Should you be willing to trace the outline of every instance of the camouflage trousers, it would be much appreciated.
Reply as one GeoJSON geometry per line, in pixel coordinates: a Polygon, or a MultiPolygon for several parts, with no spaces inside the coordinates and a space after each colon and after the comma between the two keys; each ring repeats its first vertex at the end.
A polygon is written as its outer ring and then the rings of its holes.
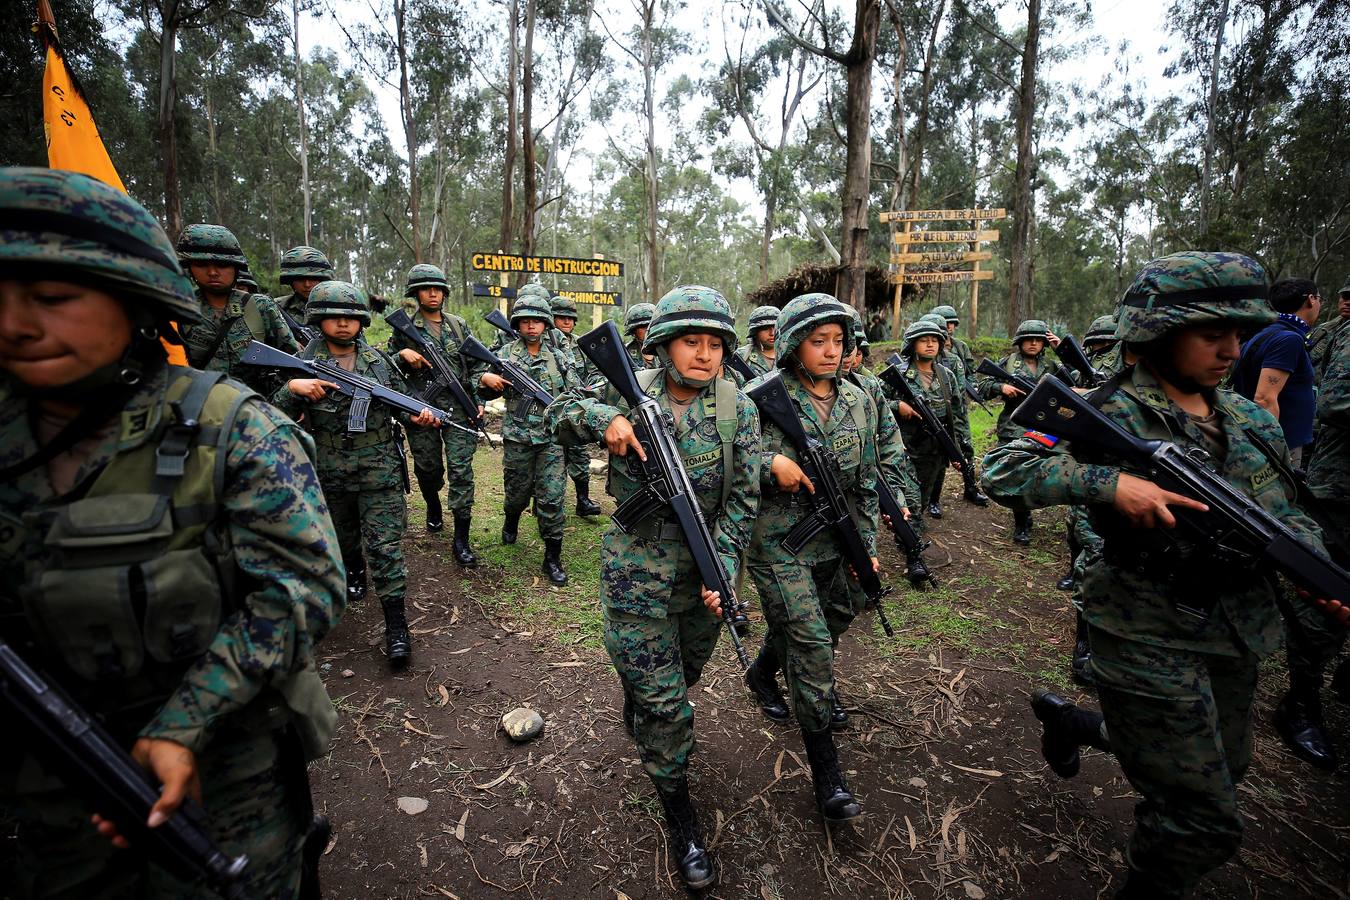
{"type": "Polygon", "coordinates": [[[1128,864],[1160,883],[1176,885],[1181,895],[1189,893],[1204,875],[1234,856],[1239,849],[1243,827],[1237,804],[1237,789],[1252,758],[1251,712],[1260,661],[1252,654],[1229,657],[1164,648],[1133,641],[1093,628],[1091,669],[1114,752],[1126,777],[1143,799],[1135,806],[1136,827],[1127,850],[1128,864]]]}
{"type": "MultiPolygon", "coordinates": [[[[213,895],[202,885],[183,882],[131,850],[118,850],[95,831],[89,821],[90,809],[60,782],[39,770],[30,756],[12,774],[23,794],[15,798],[7,784],[0,805],[0,818],[13,819],[17,836],[0,854],[0,895],[15,900],[98,898],[102,900],[185,900],[213,895]]],[[[299,815],[298,786],[281,772],[279,743],[273,732],[255,733],[232,730],[219,733],[198,759],[208,831],[227,856],[246,854],[250,860],[241,896],[275,898],[295,897],[299,889],[304,826],[299,815]]]]}
{"type": "Polygon", "coordinates": [[[1070,506],[1066,526],[1069,536],[1068,541],[1073,553],[1072,570],[1074,581],[1072,604],[1080,614],[1083,609],[1084,600],[1082,591],[1087,569],[1101,559],[1104,543],[1091,527],[1086,506],[1070,506]]]}
{"type": "Polygon", "coordinates": [[[565,516],[563,509],[566,480],[563,448],[556,443],[532,444],[504,440],[503,465],[504,469],[505,511],[508,515],[518,515],[528,507],[532,496],[535,502],[535,513],[541,538],[548,540],[561,540],[564,534],[565,516]]]}
{"type": "Polygon", "coordinates": [[[566,474],[573,483],[580,480],[590,481],[590,457],[585,446],[576,445],[565,448],[566,474]]]}
{"type": "Polygon", "coordinates": [[[602,582],[604,618],[604,642],[633,713],[632,734],[648,776],[664,791],[685,774],[694,739],[694,710],[687,697],[712,654],[719,636],[720,621],[705,610],[700,597],[701,581],[684,546],[662,541],[668,552],[650,565],[632,552],[637,543],[629,538],[613,538],[607,534],[602,547],[602,582]],[[614,600],[618,598],[625,608],[615,608],[614,600]]]}
{"type": "Polygon", "coordinates": [[[844,616],[841,610],[851,610],[854,602],[846,581],[840,578],[844,563],[838,558],[810,565],[793,562],[749,566],[767,624],[765,645],[781,663],[797,722],[805,731],[818,732],[828,728],[831,708],[830,692],[834,685],[833,649],[836,636],[832,633],[831,618],[836,628],[846,629],[853,615],[844,616]]]}
{"type": "Polygon", "coordinates": [[[850,576],[846,565],[841,565],[834,581],[822,599],[822,607],[833,646],[837,648],[840,638],[849,628],[856,617],[866,609],[867,603],[866,595],[859,582],[850,576]]]}
{"type": "MultiPolygon", "coordinates": [[[[1347,629],[1334,623],[1312,604],[1293,596],[1285,588],[1280,604],[1285,626],[1286,646],[1290,675],[1319,681],[1327,667],[1345,646],[1347,629]]],[[[1323,501],[1321,511],[1329,537],[1345,546],[1350,543],[1350,513],[1340,503],[1323,501]]],[[[1340,559],[1342,566],[1350,561],[1340,559]]]]}
{"type": "Polygon", "coordinates": [[[402,547],[402,542],[407,520],[407,504],[401,489],[396,487],[355,490],[342,490],[325,486],[325,494],[344,561],[360,558],[363,548],[371,583],[381,601],[401,600],[405,597],[407,572],[402,547]]]}
{"type": "Polygon", "coordinates": [[[927,520],[924,514],[929,503],[940,500],[941,487],[946,469],[949,463],[946,456],[940,452],[926,452],[922,448],[917,452],[910,450],[909,457],[913,466],[917,490],[916,498],[906,497],[911,514],[910,524],[917,534],[921,535],[925,533],[927,520]]]}
{"type": "Polygon", "coordinates": [[[465,518],[471,514],[474,498],[474,481],[473,462],[477,441],[477,436],[449,427],[441,429],[427,428],[408,428],[408,441],[412,454],[415,474],[419,489],[425,494],[435,494],[448,482],[446,505],[452,514],[465,518]]]}

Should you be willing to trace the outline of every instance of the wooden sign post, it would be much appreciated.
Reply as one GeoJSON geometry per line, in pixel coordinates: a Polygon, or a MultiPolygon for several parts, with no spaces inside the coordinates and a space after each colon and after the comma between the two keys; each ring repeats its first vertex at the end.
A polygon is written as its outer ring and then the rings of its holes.
{"type": "Polygon", "coordinates": [[[907,210],[880,213],[882,223],[900,223],[900,230],[892,233],[896,251],[889,257],[894,269],[890,277],[895,286],[892,314],[894,335],[900,335],[901,295],[905,284],[941,284],[969,282],[971,286],[969,335],[975,336],[978,318],[979,283],[993,279],[993,272],[982,269],[982,263],[992,260],[992,251],[982,250],[982,245],[999,240],[999,231],[980,227],[1006,217],[1006,209],[971,209],[907,210]],[[913,230],[914,222],[955,222],[968,221],[972,223],[971,230],[913,230]],[[973,263],[971,269],[951,269],[952,264],[973,263]],[[966,244],[970,250],[950,249],[947,245],[966,244]],[[914,245],[928,245],[923,249],[914,245]]]}

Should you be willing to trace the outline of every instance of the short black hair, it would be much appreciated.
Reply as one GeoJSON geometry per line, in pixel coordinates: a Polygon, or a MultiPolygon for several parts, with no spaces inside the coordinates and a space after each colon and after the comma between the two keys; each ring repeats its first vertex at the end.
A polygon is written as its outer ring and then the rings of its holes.
{"type": "Polygon", "coordinates": [[[1269,303],[1276,312],[1283,313],[1295,313],[1304,306],[1309,295],[1319,294],[1316,284],[1311,280],[1303,278],[1294,278],[1277,281],[1271,288],[1269,295],[1269,303]]]}

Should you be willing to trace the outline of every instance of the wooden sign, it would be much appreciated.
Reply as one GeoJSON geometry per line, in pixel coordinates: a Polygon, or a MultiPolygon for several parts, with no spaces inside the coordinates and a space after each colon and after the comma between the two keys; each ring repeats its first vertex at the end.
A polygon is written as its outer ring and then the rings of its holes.
{"type": "Polygon", "coordinates": [[[471,268],[477,271],[503,272],[508,273],[520,272],[544,274],[621,277],[625,268],[622,262],[600,259],[586,259],[563,257],[522,256],[509,254],[473,253],[470,260],[471,268]]]}
{"type": "Polygon", "coordinates": [[[621,292],[594,291],[560,290],[558,295],[568,298],[579,304],[588,304],[596,306],[608,306],[619,307],[623,305],[621,292]]]}
{"type": "Polygon", "coordinates": [[[516,295],[516,289],[508,286],[475,283],[472,287],[472,294],[476,297],[489,297],[497,299],[513,299],[516,295]]]}
{"type": "Polygon", "coordinates": [[[898,232],[894,234],[894,240],[897,244],[920,243],[952,243],[995,242],[999,241],[999,232],[995,230],[976,230],[942,231],[932,230],[928,231],[918,231],[898,232]]]}
{"type": "Polygon", "coordinates": [[[992,220],[1006,218],[1006,211],[1003,207],[994,209],[960,209],[938,210],[914,210],[882,212],[879,218],[881,222],[901,221],[992,220]]]}
{"type": "Polygon", "coordinates": [[[891,254],[890,262],[896,264],[936,264],[991,261],[993,256],[992,251],[919,251],[895,253],[891,254]]]}
{"type": "Polygon", "coordinates": [[[908,284],[940,284],[985,281],[992,280],[995,272],[989,271],[968,271],[936,272],[907,272],[891,275],[891,283],[908,284]]]}

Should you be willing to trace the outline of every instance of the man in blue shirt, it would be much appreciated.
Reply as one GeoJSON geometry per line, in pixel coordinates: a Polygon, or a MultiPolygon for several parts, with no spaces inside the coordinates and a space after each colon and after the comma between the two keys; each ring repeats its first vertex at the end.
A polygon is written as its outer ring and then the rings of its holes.
{"type": "Polygon", "coordinates": [[[1300,467],[1304,448],[1312,442],[1315,405],[1314,374],[1307,346],[1307,334],[1321,313],[1321,299],[1315,284],[1307,279],[1287,279],[1276,282],[1271,288],[1269,302],[1280,318],[1259,332],[1244,345],[1233,379],[1233,388],[1242,395],[1254,401],[1279,419],[1294,466],[1300,467]]]}

